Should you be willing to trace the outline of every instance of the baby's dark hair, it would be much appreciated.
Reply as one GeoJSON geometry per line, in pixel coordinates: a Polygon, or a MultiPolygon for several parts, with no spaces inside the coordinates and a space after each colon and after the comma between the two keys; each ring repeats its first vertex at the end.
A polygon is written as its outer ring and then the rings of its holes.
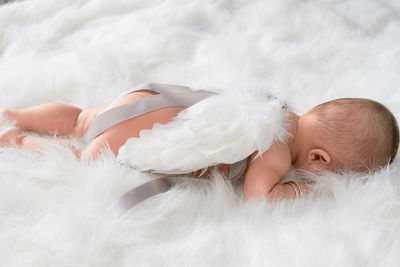
{"type": "Polygon", "coordinates": [[[318,129],[322,131],[322,136],[325,136],[324,141],[330,144],[333,149],[332,156],[331,154],[334,169],[366,172],[375,170],[389,163],[392,163],[397,153],[399,142],[399,130],[397,122],[392,113],[382,104],[369,99],[355,98],[343,98],[324,103],[317,106],[312,111],[316,116],[318,129]]]}

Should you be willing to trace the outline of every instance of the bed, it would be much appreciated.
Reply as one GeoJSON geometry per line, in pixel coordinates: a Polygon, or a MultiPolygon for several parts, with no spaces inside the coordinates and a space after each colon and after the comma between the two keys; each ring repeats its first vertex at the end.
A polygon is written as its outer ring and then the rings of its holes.
{"type": "MultiPolygon", "coordinates": [[[[212,87],[227,89],[246,85],[271,87],[285,95],[294,111],[301,114],[318,103],[341,97],[361,97],[374,99],[384,104],[399,118],[400,114],[400,3],[395,0],[342,1],[316,0],[302,1],[290,0],[252,1],[230,0],[113,0],[37,0],[33,1],[4,1],[0,6],[0,107],[23,107],[48,102],[61,102],[87,108],[107,102],[134,85],[150,81],[189,85],[197,88],[212,87]]],[[[110,153],[104,153],[95,163],[79,162],[71,151],[55,144],[44,147],[41,156],[5,146],[0,149],[0,266],[30,266],[256,266],[398,266],[400,259],[400,174],[398,157],[391,166],[369,175],[346,175],[322,174],[317,177],[313,193],[296,200],[278,201],[259,200],[242,202],[240,187],[225,182],[221,174],[215,171],[210,180],[202,182],[185,182],[136,206],[122,217],[117,218],[109,208],[124,192],[155,177],[119,164],[110,153]]],[[[14,123],[3,118],[0,122],[0,130],[14,123]]],[[[81,140],[62,138],[79,148],[81,140]]],[[[51,135],[48,139],[62,139],[51,135]]]]}

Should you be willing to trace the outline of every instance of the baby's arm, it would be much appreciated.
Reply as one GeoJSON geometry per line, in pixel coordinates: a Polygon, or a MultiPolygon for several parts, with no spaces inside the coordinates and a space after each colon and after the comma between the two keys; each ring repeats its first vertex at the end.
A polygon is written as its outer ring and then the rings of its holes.
{"type": "MultiPolygon", "coordinates": [[[[252,198],[265,197],[269,199],[284,198],[293,198],[297,196],[293,188],[290,184],[278,184],[281,179],[286,175],[290,168],[291,164],[291,155],[289,146],[283,143],[275,142],[272,146],[259,157],[254,160],[253,159],[258,151],[251,156],[251,162],[245,177],[244,184],[244,190],[243,195],[245,200],[252,198]]],[[[305,187],[304,185],[300,185],[304,192],[305,187]]]]}

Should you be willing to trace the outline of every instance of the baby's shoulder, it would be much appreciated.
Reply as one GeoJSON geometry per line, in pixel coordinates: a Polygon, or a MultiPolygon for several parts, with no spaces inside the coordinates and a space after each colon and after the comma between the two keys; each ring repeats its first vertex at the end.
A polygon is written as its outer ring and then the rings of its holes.
{"type": "Polygon", "coordinates": [[[258,151],[256,151],[250,155],[250,161],[249,169],[258,170],[259,172],[272,171],[276,173],[281,177],[285,176],[289,170],[291,165],[291,159],[290,146],[284,142],[274,141],[270,148],[264,152],[260,156],[258,151]]]}

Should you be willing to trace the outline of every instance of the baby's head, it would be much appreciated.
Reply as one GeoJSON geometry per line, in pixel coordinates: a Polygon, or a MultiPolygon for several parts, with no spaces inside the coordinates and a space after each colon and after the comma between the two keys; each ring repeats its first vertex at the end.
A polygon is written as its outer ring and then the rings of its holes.
{"type": "Polygon", "coordinates": [[[302,116],[298,120],[295,141],[293,146],[294,162],[293,160],[294,167],[310,171],[317,171],[322,169],[333,171],[344,171],[348,170],[362,172],[373,171],[387,164],[392,162],[397,152],[399,141],[399,130],[396,120],[391,112],[383,105],[375,101],[367,99],[351,98],[344,98],[331,101],[318,105],[302,116]]]}

